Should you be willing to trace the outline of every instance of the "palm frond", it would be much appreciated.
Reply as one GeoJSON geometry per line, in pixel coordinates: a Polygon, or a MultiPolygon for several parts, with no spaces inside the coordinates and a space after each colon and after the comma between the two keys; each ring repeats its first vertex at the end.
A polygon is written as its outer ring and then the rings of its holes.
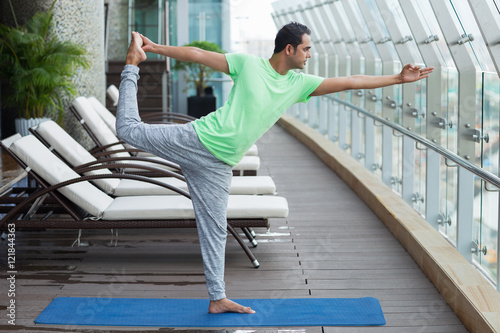
{"type": "Polygon", "coordinates": [[[16,107],[21,117],[27,118],[41,116],[45,114],[53,116],[58,120],[62,120],[63,104],[64,97],[73,97],[75,93],[75,86],[71,79],[80,68],[90,68],[86,50],[81,46],[70,41],[62,41],[55,35],[50,33],[53,17],[52,10],[57,0],[55,0],[49,12],[35,14],[25,25],[19,28],[14,28],[0,25],[0,74],[8,79],[9,83],[8,88],[9,95],[1,101],[7,105],[16,107]]]}

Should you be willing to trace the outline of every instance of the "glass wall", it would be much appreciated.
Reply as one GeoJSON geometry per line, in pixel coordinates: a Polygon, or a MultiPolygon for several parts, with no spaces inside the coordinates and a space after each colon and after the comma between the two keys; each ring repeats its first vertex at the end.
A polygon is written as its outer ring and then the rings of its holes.
{"type": "MultiPolygon", "coordinates": [[[[187,4],[181,3],[177,0],[129,0],[129,30],[139,31],[155,42],[165,43],[165,6],[168,5],[168,28],[167,26],[169,44],[174,45],[185,44],[195,41],[209,41],[217,44],[223,48],[230,43],[224,37],[224,26],[229,20],[228,2],[223,0],[189,0],[187,4]],[[179,21],[179,5],[187,9],[187,24],[179,21]],[[186,37],[179,39],[180,35],[186,37]]],[[[183,108],[179,106],[178,100],[187,96],[195,94],[194,88],[184,91],[184,88],[180,87],[178,73],[173,71],[170,78],[172,83],[172,92],[175,97],[173,102],[175,111],[183,108]]],[[[222,74],[216,72],[207,84],[213,87],[214,93],[217,99],[217,107],[221,107],[226,98],[224,94],[222,74]]],[[[148,54],[148,59],[161,59],[162,57],[155,54],[148,54]]]]}
{"type": "MultiPolygon", "coordinates": [[[[315,128],[351,154],[357,137],[364,141],[359,146],[363,156],[372,156],[370,166],[361,157],[360,162],[398,193],[456,248],[470,262],[477,265],[487,277],[498,285],[498,261],[499,189],[477,176],[486,172],[499,184],[499,172],[500,80],[497,71],[498,66],[489,47],[493,47],[495,40],[500,40],[500,25],[495,36],[483,33],[493,27],[491,21],[498,21],[498,11],[491,10],[491,4],[486,1],[436,0],[344,0],[333,2],[320,0],[305,10],[300,1],[280,0],[281,6],[289,8],[289,12],[301,11],[307,26],[325,26],[333,43],[332,56],[328,57],[328,67],[348,61],[344,68],[355,69],[356,53],[363,54],[363,73],[371,75],[390,75],[399,73],[403,64],[410,63],[435,67],[434,77],[409,85],[363,91],[333,94],[320,101],[294,107],[291,114],[315,128]],[[367,120],[360,127],[356,120],[356,109],[369,116],[373,114],[391,122],[390,126],[367,120]],[[308,15],[329,8],[343,14],[336,24],[322,22],[325,18],[336,19],[335,15],[308,15]],[[428,145],[436,145],[444,152],[436,159],[428,145]],[[465,168],[471,163],[479,168],[476,175],[465,168]],[[416,140],[401,134],[400,128],[421,139],[416,140]],[[339,29],[337,24],[342,24],[350,29],[339,29]],[[475,18],[484,16],[484,22],[475,18]],[[351,110],[348,117],[345,110],[351,110]],[[324,116],[310,117],[317,114],[324,116]]],[[[273,14],[279,18],[284,12],[277,11],[273,14]]]]}
{"type": "MultiPolygon", "coordinates": [[[[216,44],[222,47],[223,45],[222,23],[223,19],[223,5],[221,0],[189,0],[189,42],[198,41],[208,41],[216,44]]],[[[222,85],[222,74],[218,72],[213,74],[213,80],[209,81],[208,85],[213,87],[214,93],[217,99],[217,107],[220,107],[224,101],[222,85]]],[[[189,96],[195,94],[194,88],[188,92],[189,96]]]]}
{"type": "MultiPolygon", "coordinates": [[[[499,189],[484,181],[477,179],[475,184],[474,213],[474,229],[480,249],[486,248],[486,253],[478,251],[476,259],[481,265],[495,280],[497,279],[498,231],[498,210],[491,208],[497,206],[499,202],[499,189]]],[[[499,172],[499,125],[500,103],[500,83],[498,79],[497,73],[489,72],[484,72],[482,79],[482,94],[481,127],[478,131],[478,135],[489,139],[479,141],[481,167],[498,176],[499,172]]]]}
{"type": "MultiPolygon", "coordinates": [[[[164,38],[162,32],[162,15],[163,13],[161,0],[133,0],[131,3],[131,12],[130,25],[129,29],[132,31],[137,31],[146,36],[153,41],[159,43],[164,43],[164,38]]],[[[148,53],[148,59],[160,59],[159,55],[148,53]]]]}
{"type": "Polygon", "coordinates": [[[222,5],[221,0],[189,0],[189,41],[209,41],[222,46],[222,5]]]}

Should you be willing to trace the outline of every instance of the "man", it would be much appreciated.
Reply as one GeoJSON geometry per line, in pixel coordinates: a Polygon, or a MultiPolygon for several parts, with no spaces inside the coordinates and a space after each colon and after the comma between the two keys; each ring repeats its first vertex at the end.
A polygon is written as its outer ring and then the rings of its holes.
{"type": "Polygon", "coordinates": [[[310,30],[302,24],[291,22],[280,29],[276,36],[274,53],[270,59],[264,59],[244,54],[221,54],[190,47],[181,47],[158,45],[136,32],[132,32],[132,40],[127,53],[126,65],[122,74],[116,124],[118,136],[129,144],[179,164],[185,176],[195,211],[206,280],[210,300],[209,313],[231,312],[254,313],[252,309],[226,299],[224,280],[224,262],[226,239],[226,211],[233,166],[237,164],[247,151],[280,117],[289,107],[298,102],[307,102],[311,97],[351,89],[370,89],[427,78],[434,68],[422,68],[407,64],[399,74],[387,76],[368,76],[358,75],[350,77],[327,78],[295,73],[292,69],[303,69],[311,55],[310,30]],[[229,75],[235,82],[225,106],[208,115],[191,123],[181,125],[143,124],[138,115],[137,96],[138,64],[146,59],[146,52],[152,52],[179,60],[197,62],[229,75]]]}

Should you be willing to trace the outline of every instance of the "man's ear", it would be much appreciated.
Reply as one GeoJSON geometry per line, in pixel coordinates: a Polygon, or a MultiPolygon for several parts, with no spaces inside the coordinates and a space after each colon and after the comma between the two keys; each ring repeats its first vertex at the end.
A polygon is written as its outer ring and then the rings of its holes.
{"type": "Polygon", "coordinates": [[[294,48],[291,44],[287,44],[285,48],[285,54],[288,55],[292,55],[294,52],[294,48]]]}

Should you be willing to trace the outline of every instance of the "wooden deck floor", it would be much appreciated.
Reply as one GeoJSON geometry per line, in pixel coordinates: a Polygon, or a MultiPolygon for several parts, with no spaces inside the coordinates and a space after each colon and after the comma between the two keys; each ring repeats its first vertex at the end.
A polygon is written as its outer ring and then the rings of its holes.
{"type": "MultiPolygon", "coordinates": [[[[289,199],[290,215],[285,219],[274,219],[270,231],[257,230],[259,246],[252,250],[262,266],[255,270],[233,238],[228,238],[226,268],[226,283],[228,296],[232,298],[375,297],[380,300],[387,322],[385,327],[311,327],[243,329],[226,329],[220,331],[257,332],[281,331],[286,332],[449,332],[458,333],[467,331],[412,259],[384,225],[350,189],[306,148],[279,127],[275,127],[259,141],[259,154],[263,160],[259,174],[273,176],[280,195],[289,199]]],[[[207,298],[196,230],[166,229],[162,230],[119,231],[118,247],[108,246],[111,234],[104,230],[84,232],[84,240],[91,244],[86,247],[70,247],[77,235],[75,231],[20,232],[16,235],[16,258],[18,262],[18,272],[16,282],[17,326],[6,326],[5,303],[7,286],[4,278],[0,283],[2,293],[0,304],[1,314],[0,331],[67,332],[170,331],[167,328],[36,326],[33,321],[55,296],[101,296],[155,298],[207,298]]],[[[1,262],[5,273],[5,242],[1,242],[1,262]]]]}

